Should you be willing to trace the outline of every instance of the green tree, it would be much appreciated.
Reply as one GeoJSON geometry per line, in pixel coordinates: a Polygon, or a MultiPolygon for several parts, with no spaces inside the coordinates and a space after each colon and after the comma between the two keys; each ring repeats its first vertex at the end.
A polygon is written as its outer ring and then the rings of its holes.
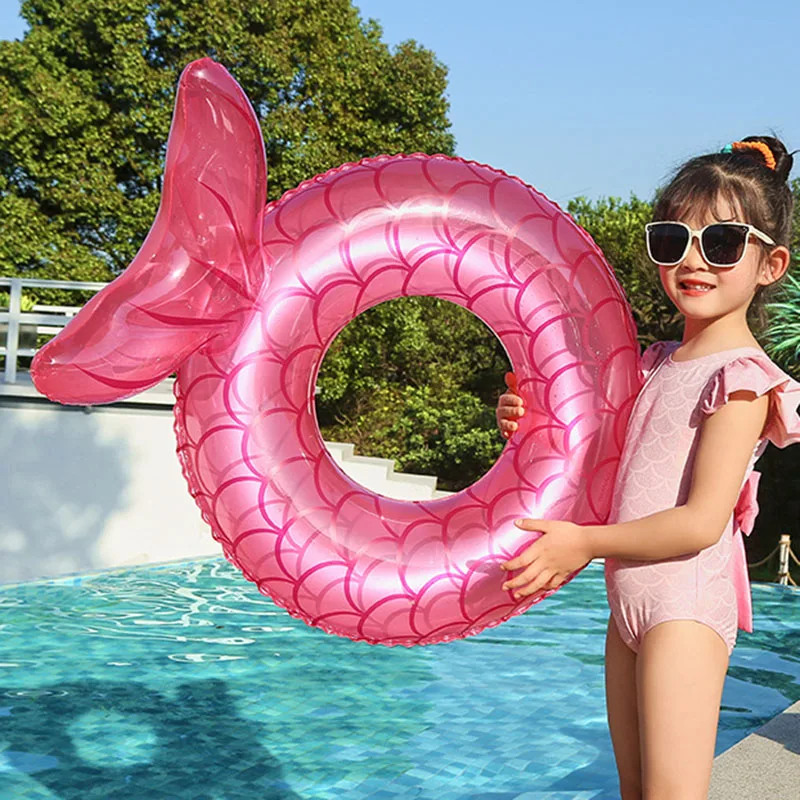
{"type": "Polygon", "coordinates": [[[645,347],[655,341],[681,339],[682,320],[661,286],[658,269],[647,258],[644,237],[644,225],[652,219],[652,204],[632,195],[627,202],[617,198],[602,198],[594,202],[584,197],[579,197],[569,202],[568,210],[575,219],[593,238],[614,270],[625,292],[637,326],[640,344],[645,347]]]}
{"type": "Polygon", "coordinates": [[[352,442],[359,454],[393,458],[401,470],[439,476],[439,489],[454,491],[470,485],[490,468],[503,448],[493,413],[503,382],[503,375],[510,367],[505,351],[493,333],[475,315],[443,299],[428,297],[409,297],[382,303],[360,315],[340,332],[326,355],[318,379],[317,414],[325,439],[352,442]]]}
{"type": "Polygon", "coordinates": [[[784,370],[793,375],[795,379],[800,380],[800,277],[788,273],[778,294],[768,307],[770,323],[764,337],[764,346],[784,370]]]}
{"type": "MultiPolygon", "coordinates": [[[[627,296],[637,325],[640,342],[644,347],[657,340],[682,338],[682,319],[661,286],[658,269],[647,258],[642,228],[652,217],[652,203],[631,196],[627,202],[611,197],[592,201],[582,196],[569,202],[568,209],[576,220],[594,239],[613,268],[627,296]]],[[[796,378],[800,377],[800,280],[790,273],[767,307],[769,327],[757,337],[781,367],[796,378]]],[[[793,221],[792,258],[794,271],[800,263],[800,178],[791,182],[795,200],[793,221]]]]}
{"type": "Polygon", "coordinates": [[[363,21],[349,0],[22,0],[21,14],[31,26],[22,41],[0,41],[0,262],[5,274],[78,280],[106,280],[126,267],[148,232],[158,206],[164,154],[179,73],[190,60],[209,55],[224,64],[240,82],[261,119],[266,144],[272,199],[317,173],[345,162],[385,152],[453,152],[454,143],[447,116],[446,69],[431,52],[409,40],[392,51],[381,40],[381,29],[375,21],[363,21]]]}

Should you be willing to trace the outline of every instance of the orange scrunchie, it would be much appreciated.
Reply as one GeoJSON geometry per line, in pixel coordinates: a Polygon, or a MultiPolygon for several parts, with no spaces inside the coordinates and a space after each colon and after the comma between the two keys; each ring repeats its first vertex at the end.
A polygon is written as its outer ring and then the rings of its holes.
{"type": "Polygon", "coordinates": [[[776,169],[776,160],[771,150],[768,145],[762,142],[753,141],[755,142],[733,142],[731,145],[732,150],[756,150],[762,155],[766,166],[773,171],[776,169]]]}

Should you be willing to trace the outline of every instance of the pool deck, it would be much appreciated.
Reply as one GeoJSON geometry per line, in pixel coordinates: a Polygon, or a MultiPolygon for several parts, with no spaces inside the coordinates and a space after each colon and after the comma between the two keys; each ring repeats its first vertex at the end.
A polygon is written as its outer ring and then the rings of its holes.
{"type": "Polygon", "coordinates": [[[800,700],[757,730],[717,757],[714,763],[709,800],[796,800],[800,795],[800,700]]]}

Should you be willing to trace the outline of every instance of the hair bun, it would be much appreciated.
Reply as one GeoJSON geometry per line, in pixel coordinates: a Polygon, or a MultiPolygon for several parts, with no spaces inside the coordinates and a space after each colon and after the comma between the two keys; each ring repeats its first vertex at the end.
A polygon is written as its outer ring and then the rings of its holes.
{"type": "MultiPolygon", "coordinates": [[[[741,140],[743,142],[759,142],[765,144],[772,153],[775,160],[775,166],[774,170],[776,178],[783,183],[787,181],[793,165],[793,158],[781,141],[775,137],[767,136],[748,136],[741,140]]],[[[754,156],[758,151],[752,150],[754,156]]]]}

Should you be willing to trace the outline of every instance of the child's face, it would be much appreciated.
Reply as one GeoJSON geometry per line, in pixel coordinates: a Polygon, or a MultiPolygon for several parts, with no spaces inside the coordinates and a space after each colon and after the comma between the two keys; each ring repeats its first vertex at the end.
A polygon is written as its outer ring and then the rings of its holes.
{"type": "MultiPolygon", "coordinates": [[[[755,237],[750,236],[743,259],[733,267],[727,268],[710,266],[702,257],[698,239],[694,238],[691,247],[683,261],[676,266],[659,267],[661,280],[666,292],[679,311],[686,317],[709,320],[733,314],[744,315],[759,285],[772,282],[766,250],[755,237]],[[699,292],[696,287],[687,288],[682,282],[687,280],[698,281],[711,286],[711,290],[699,292]]],[[[714,209],[700,214],[693,213],[678,219],[696,230],[714,222],[727,221],[745,222],[739,212],[721,198],[714,209]]]]}

